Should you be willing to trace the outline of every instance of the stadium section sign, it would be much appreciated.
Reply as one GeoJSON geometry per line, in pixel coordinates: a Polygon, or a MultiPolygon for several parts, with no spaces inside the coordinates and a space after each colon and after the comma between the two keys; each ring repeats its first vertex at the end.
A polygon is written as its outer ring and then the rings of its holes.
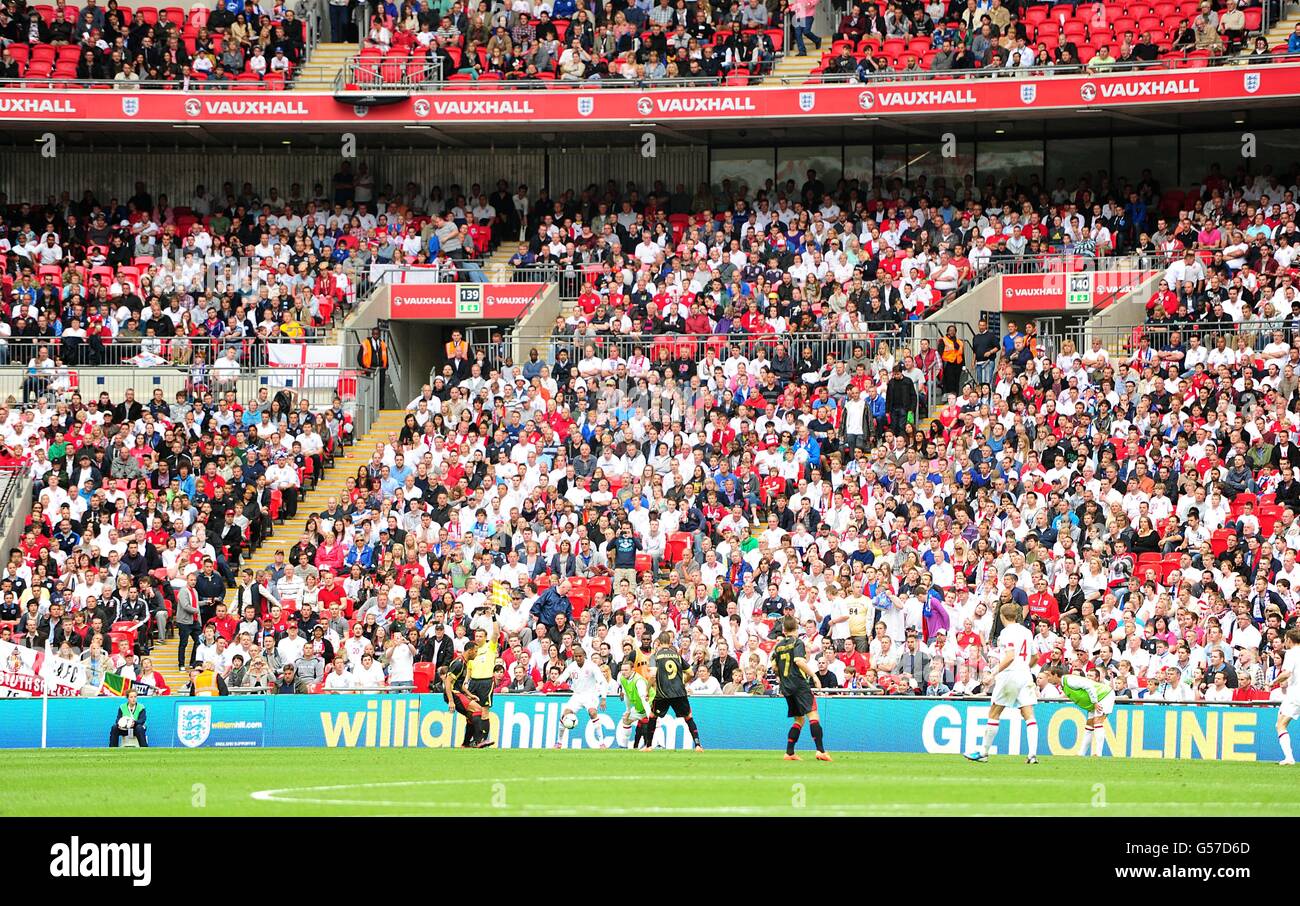
{"type": "MultiPolygon", "coordinates": [[[[465,729],[459,716],[447,710],[440,695],[371,695],[258,696],[210,698],[155,697],[148,700],[150,738],[167,747],[290,746],[358,748],[443,748],[457,745],[465,729]]],[[[1274,729],[1276,707],[1119,704],[1107,720],[1106,754],[1143,758],[1183,758],[1246,761],[1277,761],[1281,755],[1274,729]]],[[[983,737],[989,706],[988,700],[824,696],[818,701],[832,750],[956,754],[976,748],[983,737]]],[[[784,699],[773,697],[697,697],[692,698],[692,712],[711,749],[779,750],[789,726],[784,699]]],[[[491,713],[492,737],[503,748],[550,748],[557,737],[562,696],[497,696],[491,713]]],[[[50,699],[49,747],[103,747],[121,698],[50,699]]],[[[1078,747],[1084,714],[1067,702],[1046,702],[1039,705],[1038,719],[1043,730],[1041,755],[1071,755],[1078,747]]],[[[0,748],[32,748],[40,746],[41,700],[28,698],[0,701],[0,748]]],[[[1021,719],[1004,719],[994,753],[1021,754],[1025,737],[1021,719]]],[[[690,737],[681,719],[662,718],[656,740],[669,749],[689,748],[690,737]]],[[[584,713],[569,740],[572,748],[592,748],[596,736],[584,713]]],[[[598,716],[609,739],[622,712],[622,703],[610,698],[607,712],[598,716]]]]}
{"type": "Polygon", "coordinates": [[[524,313],[534,298],[546,288],[546,283],[509,283],[505,284],[473,283],[395,284],[390,287],[390,317],[395,320],[514,320],[524,313]]]}
{"type": "Polygon", "coordinates": [[[1300,93],[1300,63],[1262,66],[1031,78],[980,78],[890,82],[887,78],[864,83],[742,88],[731,87],[644,91],[635,89],[452,91],[418,93],[381,107],[365,107],[343,102],[328,92],[236,92],[232,91],[112,93],[111,99],[101,91],[0,90],[0,121],[41,121],[42,129],[57,121],[124,123],[155,122],[207,125],[357,124],[363,122],[494,126],[542,123],[626,122],[649,119],[665,122],[806,118],[823,119],[945,113],[1003,113],[1122,106],[1165,110],[1171,104],[1243,101],[1247,99],[1290,98],[1300,93]]]}

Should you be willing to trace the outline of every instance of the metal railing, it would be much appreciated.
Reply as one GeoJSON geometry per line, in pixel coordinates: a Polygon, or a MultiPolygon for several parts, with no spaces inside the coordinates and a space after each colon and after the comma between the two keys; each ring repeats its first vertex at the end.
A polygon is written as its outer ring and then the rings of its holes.
{"type": "Polygon", "coordinates": [[[353,90],[388,92],[407,92],[419,90],[429,83],[439,83],[444,81],[443,62],[439,56],[413,56],[406,59],[368,57],[363,54],[347,59],[335,77],[334,91],[353,90]]]}
{"type": "MultiPolygon", "coordinates": [[[[1148,322],[1133,326],[1086,326],[1079,329],[1076,342],[1080,355],[1090,349],[1093,338],[1102,340],[1102,346],[1111,358],[1111,365],[1129,361],[1140,348],[1142,339],[1148,339],[1152,350],[1157,354],[1169,350],[1176,333],[1185,354],[1189,341],[1194,337],[1207,352],[1214,350],[1221,337],[1227,350],[1237,350],[1239,337],[1246,339],[1246,349],[1254,359],[1263,359],[1259,355],[1272,340],[1275,331],[1281,332],[1283,342],[1290,346],[1300,336],[1300,332],[1291,322],[1251,320],[1234,322],[1229,325],[1200,322],[1148,322]]],[[[1182,360],[1165,360],[1175,363],[1181,371],[1189,370],[1182,360]]]]}
{"type": "MultiPolygon", "coordinates": [[[[296,88],[336,92],[349,91],[406,93],[443,90],[472,91],[571,89],[613,90],[690,89],[723,87],[727,80],[725,75],[669,79],[625,79],[616,75],[595,79],[574,80],[470,79],[453,81],[417,62],[416,76],[408,74],[411,59],[389,64],[400,69],[384,70],[384,64],[352,58],[342,69],[326,74],[311,72],[315,67],[309,53],[285,81],[296,88]],[[365,81],[351,79],[359,73],[365,81]]],[[[1054,77],[1147,75],[1151,73],[1234,66],[1300,64],[1300,55],[1282,51],[1269,54],[1266,64],[1255,64],[1248,52],[1118,64],[1102,68],[1088,65],[1065,65],[939,70],[902,70],[887,68],[860,77],[855,73],[823,73],[780,76],[771,71],[750,73],[749,83],[782,87],[811,84],[852,85],[1011,78],[1049,79],[1054,77]]],[[[133,91],[176,90],[178,81],[153,80],[122,82],[110,79],[57,78],[51,75],[0,80],[0,88],[15,90],[66,90],[104,88],[133,91]]],[[[263,82],[211,79],[192,79],[184,90],[193,92],[266,90],[263,82]]],[[[308,30],[317,35],[320,26],[312,25],[308,30]]]]}
{"type": "Polygon", "coordinates": [[[73,347],[69,338],[60,336],[36,337],[10,337],[0,342],[0,366],[23,362],[32,358],[39,347],[46,347],[52,357],[71,367],[132,366],[189,368],[201,361],[210,367],[220,360],[227,349],[234,349],[241,367],[256,367],[266,363],[265,346],[272,344],[323,344],[329,341],[332,327],[305,328],[303,337],[264,340],[258,337],[212,338],[207,337],[185,338],[186,343],[177,343],[175,338],[117,337],[90,341],[83,338],[73,347]],[[158,361],[151,360],[150,355],[157,355],[158,361]]]}
{"type": "Polygon", "coordinates": [[[0,473],[0,525],[5,525],[14,514],[17,507],[24,498],[24,488],[32,483],[30,477],[27,472],[16,470],[6,470],[0,473]]]}
{"type": "Polygon", "coordinates": [[[525,267],[514,267],[507,265],[508,270],[502,277],[508,282],[521,283],[557,283],[561,300],[566,301],[573,301],[578,298],[586,281],[586,277],[581,270],[572,268],[562,268],[558,266],[532,265],[525,267]]]}
{"type": "Polygon", "coordinates": [[[824,362],[828,352],[838,358],[849,358],[855,345],[862,346],[869,355],[874,354],[876,345],[883,341],[897,344],[908,336],[903,328],[891,321],[858,332],[846,334],[828,332],[796,332],[755,334],[739,331],[722,334],[651,334],[640,332],[621,334],[570,334],[551,331],[521,332],[517,329],[512,336],[554,344],[553,352],[566,347],[574,363],[588,344],[600,351],[618,354],[626,358],[634,353],[643,353],[654,363],[657,356],[664,360],[684,357],[688,345],[698,358],[709,348],[717,349],[719,358],[725,358],[730,347],[735,347],[750,356],[762,347],[770,360],[772,349],[783,343],[798,362],[804,348],[810,348],[816,358],[824,362]]]}

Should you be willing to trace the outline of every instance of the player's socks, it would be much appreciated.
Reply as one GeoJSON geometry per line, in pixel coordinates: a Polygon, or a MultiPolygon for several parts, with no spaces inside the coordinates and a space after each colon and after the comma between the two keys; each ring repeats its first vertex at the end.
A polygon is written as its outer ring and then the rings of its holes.
{"type": "Polygon", "coordinates": [[[698,747],[701,745],[697,727],[693,717],[687,717],[685,723],[691,735],[694,745],[698,747]]]}
{"type": "Polygon", "coordinates": [[[652,716],[647,719],[644,731],[645,749],[653,749],[654,745],[654,736],[657,725],[657,718],[652,716]]]}
{"type": "Polygon", "coordinates": [[[463,747],[470,747],[474,745],[476,730],[476,725],[475,718],[471,717],[465,717],[465,729],[462,744],[463,747]]]}
{"type": "Polygon", "coordinates": [[[1039,738],[1039,729],[1036,720],[1030,720],[1025,723],[1027,733],[1028,745],[1028,757],[1035,758],[1037,753],[1039,738]]]}
{"type": "Polygon", "coordinates": [[[475,718],[477,726],[476,735],[476,746],[483,747],[489,745],[490,728],[487,718],[480,715],[475,718]]]}
{"type": "Polygon", "coordinates": [[[1079,756],[1087,756],[1091,754],[1092,741],[1093,735],[1093,729],[1085,727],[1082,733],[1082,741],[1079,752],[1079,756]]]}
{"type": "Polygon", "coordinates": [[[593,728],[595,745],[599,748],[605,748],[605,740],[603,727],[599,719],[590,722],[593,728]]]}
{"type": "Polygon", "coordinates": [[[819,721],[815,719],[809,721],[810,732],[818,752],[824,752],[823,737],[823,732],[819,721]]]}
{"type": "Polygon", "coordinates": [[[1279,743],[1284,756],[1285,761],[1290,762],[1294,760],[1292,746],[1288,730],[1284,730],[1278,734],[1279,743]]]}
{"type": "Polygon", "coordinates": [[[557,737],[556,748],[560,748],[567,749],[569,746],[569,738],[570,732],[568,728],[561,727],[557,737]]]}
{"type": "Polygon", "coordinates": [[[989,754],[998,730],[1000,724],[1000,720],[990,720],[986,725],[984,740],[982,748],[982,753],[985,757],[989,754]]]}
{"type": "Polygon", "coordinates": [[[797,741],[801,733],[802,725],[795,724],[789,729],[787,737],[787,744],[786,751],[788,755],[793,755],[797,741]]]}
{"type": "Polygon", "coordinates": [[[1105,738],[1104,725],[1093,731],[1092,750],[1093,756],[1098,757],[1102,756],[1103,752],[1103,746],[1105,738]]]}

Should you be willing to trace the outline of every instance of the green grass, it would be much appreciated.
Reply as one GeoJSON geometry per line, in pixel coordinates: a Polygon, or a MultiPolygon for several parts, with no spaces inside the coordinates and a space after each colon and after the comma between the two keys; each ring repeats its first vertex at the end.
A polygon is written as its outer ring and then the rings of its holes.
{"type": "Polygon", "coordinates": [[[725,815],[959,816],[994,815],[1125,816],[1300,815],[1300,788],[1295,770],[1266,763],[1055,757],[1029,767],[1017,756],[996,756],[987,764],[974,764],[954,755],[836,753],[834,763],[782,760],[779,753],[733,752],[519,751],[287,749],[219,750],[108,750],[9,751],[3,755],[10,781],[0,803],[0,816],[236,815],[241,816],[337,815],[668,816],[725,815]]]}

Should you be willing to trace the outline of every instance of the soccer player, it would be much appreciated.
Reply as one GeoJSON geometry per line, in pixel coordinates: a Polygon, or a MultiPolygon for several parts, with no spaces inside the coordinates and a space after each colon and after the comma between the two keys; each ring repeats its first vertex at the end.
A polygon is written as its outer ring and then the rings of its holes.
{"type": "Polygon", "coordinates": [[[1116,698],[1111,688],[1097,679],[1068,673],[1063,666],[1054,664],[1045,668],[1046,672],[1058,678],[1067,698],[1087,713],[1081,746],[1078,755],[1083,756],[1102,756],[1105,718],[1114,710],[1116,698]]]}
{"type": "Polygon", "coordinates": [[[480,703],[467,688],[467,662],[474,659],[477,653],[476,646],[472,643],[466,647],[463,655],[456,655],[447,666],[440,669],[444,693],[449,706],[462,716],[465,722],[465,731],[462,744],[462,748],[479,747],[479,721],[482,710],[480,703]]]}
{"type": "Polygon", "coordinates": [[[1034,715],[1034,706],[1037,700],[1035,684],[1028,664],[1034,643],[1030,632],[1020,621],[1020,607],[1013,603],[1002,604],[999,613],[1002,629],[996,641],[1002,658],[994,671],[994,685],[982,750],[964,755],[971,761],[986,762],[999,726],[1001,713],[1008,706],[1018,706],[1024,719],[1028,740],[1027,764],[1037,764],[1038,728],[1034,715]]]}
{"type": "Polygon", "coordinates": [[[616,742],[620,747],[635,749],[639,747],[644,738],[647,751],[651,746],[651,740],[645,737],[645,729],[648,723],[654,691],[646,677],[638,668],[634,657],[630,656],[621,662],[620,669],[619,682],[625,705],[625,709],[616,731],[616,742]]]}
{"type": "Polygon", "coordinates": [[[787,615],[782,620],[783,636],[772,649],[771,658],[779,679],[781,693],[786,698],[788,715],[794,722],[788,733],[785,760],[794,761],[802,760],[794,751],[806,718],[817,750],[816,757],[818,761],[832,761],[831,757],[824,751],[823,735],[812,687],[820,687],[820,680],[808,664],[804,642],[798,637],[799,625],[795,616],[787,615]]]}
{"type": "Polygon", "coordinates": [[[1300,644],[1300,628],[1294,628],[1286,631],[1283,640],[1285,651],[1282,671],[1278,675],[1272,685],[1276,688],[1285,685],[1285,692],[1279,707],[1279,715],[1277,721],[1277,734],[1284,758],[1278,764],[1283,765],[1295,765],[1295,761],[1288,728],[1290,722],[1300,716],[1300,644]]]}
{"type": "Polygon", "coordinates": [[[672,632],[666,630],[657,637],[657,646],[653,653],[651,660],[654,669],[655,693],[652,705],[652,715],[646,727],[645,736],[652,744],[658,719],[666,715],[670,707],[675,716],[684,719],[697,751],[703,750],[696,724],[691,714],[687,693],[683,677],[687,668],[679,655],[672,646],[673,638],[672,632]]]}
{"type": "Polygon", "coordinates": [[[561,726],[554,748],[568,748],[570,730],[563,726],[564,714],[577,714],[581,709],[586,711],[594,729],[596,745],[601,749],[609,747],[603,735],[603,727],[598,720],[598,711],[605,711],[606,701],[603,691],[605,684],[603,672],[595,659],[588,660],[584,648],[576,645],[572,659],[561,675],[560,682],[567,682],[573,693],[561,708],[561,726]]]}

